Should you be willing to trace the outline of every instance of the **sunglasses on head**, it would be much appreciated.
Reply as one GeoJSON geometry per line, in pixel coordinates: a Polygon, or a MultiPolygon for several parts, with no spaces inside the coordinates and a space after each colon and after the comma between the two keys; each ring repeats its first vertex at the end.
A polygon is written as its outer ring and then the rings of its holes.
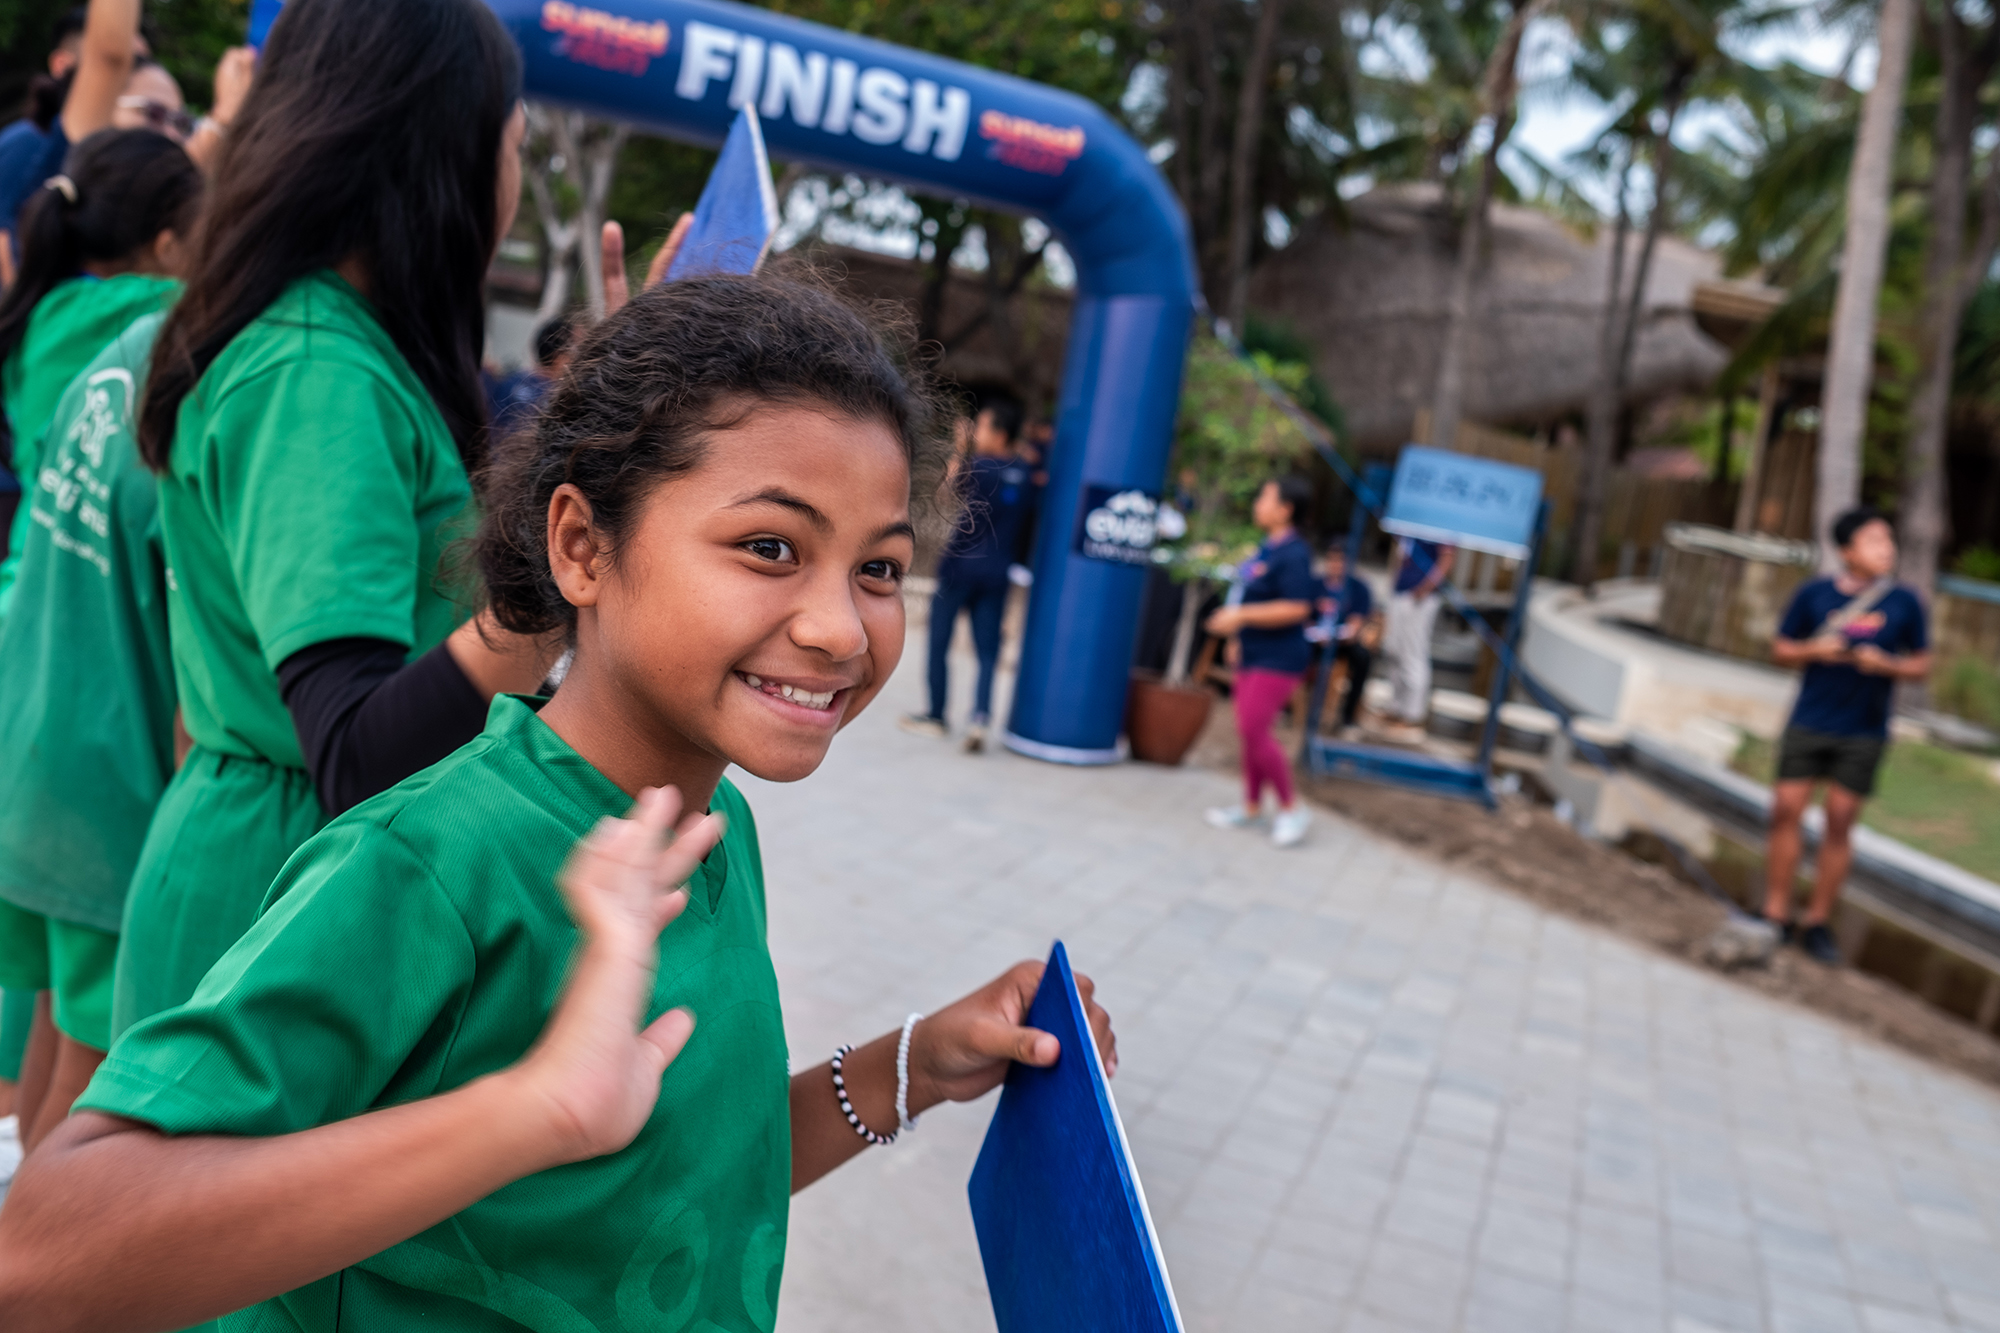
{"type": "Polygon", "coordinates": [[[195,118],[184,109],[172,107],[155,99],[134,95],[118,97],[117,104],[119,109],[139,113],[148,128],[179,140],[185,140],[195,130],[195,118]]]}

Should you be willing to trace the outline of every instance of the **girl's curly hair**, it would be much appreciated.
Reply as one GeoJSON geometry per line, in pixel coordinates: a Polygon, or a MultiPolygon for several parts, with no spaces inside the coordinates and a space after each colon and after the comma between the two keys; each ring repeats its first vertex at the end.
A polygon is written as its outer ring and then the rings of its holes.
{"type": "Polygon", "coordinates": [[[949,439],[940,429],[931,376],[913,360],[901,332],[880,316],[865,314],[818,282],[794,277],[716,276],[655,285],[595,327],[533,421],[498,446],[481,482],[484,515],[475,550],[488,604],[501,627],[531,636],[574,630],[576,610],[561,596],[548,567],[545,526],[551,495],[562,484],[575,485],[591,505],[593,524],[616,552],[654,485],[699,465],[707,433],[727,427],[761,402],[822,406],[854,420],[882,423],[899,439],[910,465],[912,520],[922,537],[934,535],[950,518],[949,439]]]}

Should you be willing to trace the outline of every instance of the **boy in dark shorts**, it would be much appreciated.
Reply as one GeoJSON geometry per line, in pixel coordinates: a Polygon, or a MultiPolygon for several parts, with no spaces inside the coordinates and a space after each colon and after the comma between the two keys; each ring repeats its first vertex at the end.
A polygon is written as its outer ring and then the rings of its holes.
{"type": "Polygon", "coordinates": [[[1874,786],[1876,772],[1885,748],[1895,681],[1923,679],[1931,665],[1924,608],[1912,590],[1892,581],[1898,553],[1888,518],[1865,506],[1840,515],[1831,529],[1844,567],[1839,576],[1817,578],[1801,586],[1788,607],[1773,644],[1773,659],[1779,666],[1804,668],[1799,696],[1781,740],[1767,855],[1766,918],[1779,924],[1814,959],[1833,966],[1842,961],[1828,922],[1851,860],[1851,830],[1874,786]],[[1800,823],[1816,783],[1827,781],[1824,829],[1810,904],[1795,930],[1790,920],[1796,870],[1801,848],[1800,823]]]}

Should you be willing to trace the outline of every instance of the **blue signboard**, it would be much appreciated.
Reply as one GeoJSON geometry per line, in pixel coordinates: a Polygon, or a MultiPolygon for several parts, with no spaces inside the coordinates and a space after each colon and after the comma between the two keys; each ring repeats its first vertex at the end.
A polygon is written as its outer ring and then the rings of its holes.
{"type": "Polygon", "coordinates": [[[1542,489],[1542,475],[1531,469],[1439,449],[1408,444],[1400,455],[1381,527],[1387,532],[1520,559],[1528,556],[1533,542],[1542,489]]]}

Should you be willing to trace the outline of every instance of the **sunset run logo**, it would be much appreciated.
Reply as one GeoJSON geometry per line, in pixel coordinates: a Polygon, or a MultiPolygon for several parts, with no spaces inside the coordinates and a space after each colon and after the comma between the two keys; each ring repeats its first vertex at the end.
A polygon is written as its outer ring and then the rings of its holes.
{"type": "Polygon", "coordinates": [[[645,75],[651,60],[667,53],[670,37],[668,24],[662,20],[649,23],[558,0],[545,0],[541,16],[542,29],[560,35],[554,47],[555,53],[576,62],[611,72],[637,76],[645,75]]]}
{"type": "Polygon", "coordinates": [[[1081,126],[1062,128],[993,110],[986,110],[979,117],[980,136],[991,141],[987,156],[1012,166],[1046,175],[1060,175],[1069,163],[1082,155],[1085,145],[1085,133],[1081,126]]]}

